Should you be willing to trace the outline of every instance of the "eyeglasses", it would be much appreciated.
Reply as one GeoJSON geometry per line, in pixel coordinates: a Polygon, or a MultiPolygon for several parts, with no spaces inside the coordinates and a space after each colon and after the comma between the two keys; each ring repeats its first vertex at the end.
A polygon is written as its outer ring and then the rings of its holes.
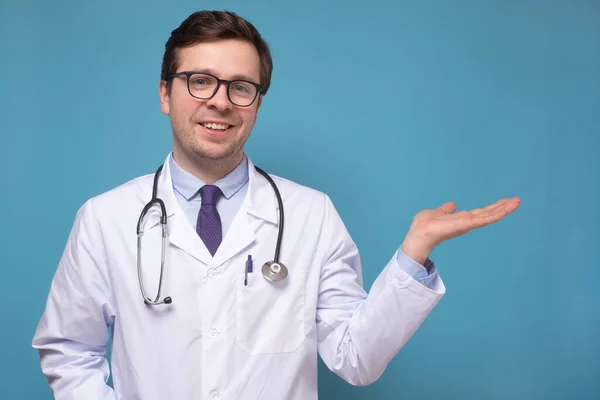
{"type": "Polygon", "coordinates": [[[242,107],[248,107],[255,101],[258,95],[264,89],[260,84],[245,80],[224,80],[210,74],[191,71],[182,71],[184,72],[173,73],[166,77],[166,81],[179,76],[185,76],[187,79],[187,84],[190,95],[196,98],[206,100],[211,98],[216,94],[219,89],[221,84],[225,84],[227,88],[227,94],[229,99],[234,105],[242,107]]]}

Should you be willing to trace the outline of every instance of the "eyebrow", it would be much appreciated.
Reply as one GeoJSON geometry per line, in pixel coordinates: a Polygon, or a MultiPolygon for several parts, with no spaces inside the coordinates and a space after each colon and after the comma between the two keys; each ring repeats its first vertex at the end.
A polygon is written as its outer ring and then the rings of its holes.
{"type": "MultiPolygon", "coordinates": [[[[237,75],[233,75],[230,79],[227,80],[244,80],[252,82],[256,82],[255,80],[246,75],[240,74],[235,74],[237,75]]],[[[205,69],[191,69],[190,71],[196,72],[199,73],[205,73],[217,76],[219,76],[219,74],[215,71],[209,68],[205,69]]]]}

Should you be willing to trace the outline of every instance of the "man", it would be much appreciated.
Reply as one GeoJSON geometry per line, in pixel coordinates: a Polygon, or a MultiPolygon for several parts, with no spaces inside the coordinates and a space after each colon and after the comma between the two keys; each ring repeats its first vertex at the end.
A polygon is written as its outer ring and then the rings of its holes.
{"type": "Polygon", "coordinates": [[[410,229],[367,295],[363,288],[359,254],[328,196],[273,175],[273,184],[256,169],[243,149],[271,80],[272,62],[267,44],[249,22],[230,12],[200,12],[192,14],[172,34],[166,45],[159,87],[161,109],[172,121],[173,148],[159,173],[140,177],[86,202],[80,209],[50,289],[46,307],[32,344],[40,353],[42,369],[57,399],[317,399],[317,353],[331,370],[353,385],[366,385],[379,378],[388,364],[443,296],[445,288],[429,254],[440,242],[501,219],[518,207],[519,199],[504,199],[485,208],[455,213],[456,206],[450,202],[435,210],[425,210],[417,214],[410,229]],[[153,196],[163,200],[166,224],[165,237],[160,227],[160,204],[152,202],[138,227],[139,215],[153,196]],[[104,350],[110,335],[108,327],[112,327],[113,344],[111,361],[114,389],[106,384],[110,372],[104,350]],[[284,223],[280,252],[274,253],[284,223]],[[144,234],[134,237],[134,228],[144,234]]]}

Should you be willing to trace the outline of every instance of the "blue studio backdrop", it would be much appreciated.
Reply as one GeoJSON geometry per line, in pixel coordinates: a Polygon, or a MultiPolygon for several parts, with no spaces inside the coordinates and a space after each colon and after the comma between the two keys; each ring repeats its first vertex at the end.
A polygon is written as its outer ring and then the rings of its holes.
{"type": "Polygon", "coordinates": [[[0,5],[0,126],[4,172],[2,180],[2,255],[0,397],[8,399],[52,399],[30,343],[76,212],[85,200],[137,176],[153,172],[171,148],[169,119],[160,112],[157,87],[164,44],[170,33],[189,13],[201,8],[233,10],[253,22],[271,45],[275,66],[272,83],[247,146],[248,153],[263,169],[329,193],[361,251],[367,289],[399,246],[416,212],[453,199],[461,210],[475,208],[508,196],[521,196],[521,208],[501,222],[441,244],[432,255],[447,286],[447,294],[377,382],[367,387],[351,387],[319,364],[319,386],[321,399],[600,399],[600,267],[600,159],[600,2],[596,1],[308,1],[81,1],[1,0],[0,5]]]}

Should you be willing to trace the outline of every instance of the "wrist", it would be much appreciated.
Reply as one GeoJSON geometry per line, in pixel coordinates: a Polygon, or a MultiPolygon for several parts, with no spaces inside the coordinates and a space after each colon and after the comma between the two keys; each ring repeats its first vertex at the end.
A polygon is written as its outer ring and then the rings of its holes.
{"type": "Polygon", "coordinates": [[[421,242],[411,240],[408,238],[402,243],[401,248],[402,252],[410,258],[421,265],[424,265],[429,256],[431,252],[431,248],[425,244],[421,242]]]}

